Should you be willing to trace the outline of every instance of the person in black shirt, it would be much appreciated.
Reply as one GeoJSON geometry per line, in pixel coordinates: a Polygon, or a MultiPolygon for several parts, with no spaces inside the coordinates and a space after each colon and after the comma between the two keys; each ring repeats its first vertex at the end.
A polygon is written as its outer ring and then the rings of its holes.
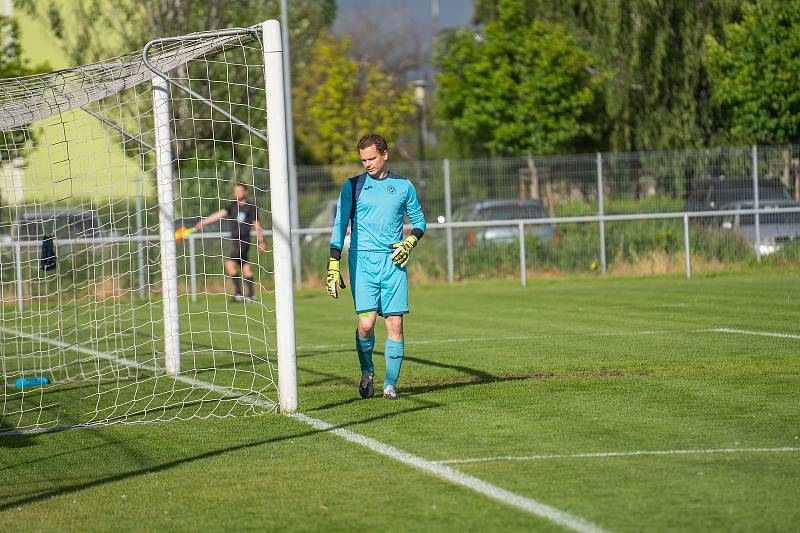
{"type": "Polygon", "coordinates": [[[231,240],[232,244],[225,258],[225,271],[233,279],[236,292],[234,296],[234,301],[255,300],[253,274],[249,260],[249,255],[251,244],[251,230],[255,228],[259,250],[265,253],[266,249],[263,237],[263,230],[258,220],[256,206],[247,201],[248,188],[245,184],[237,183],[234,189],[235,200],[224,208],[199,221],[195,226],[198,231],[202,231],[203,227],[224,218],[230,221],[231,240]],[[247,295],[243,297],[242,286],[242,277],[247,290],[247,295]],[[238,269],[242,269],[239,277],[238,269]]]}

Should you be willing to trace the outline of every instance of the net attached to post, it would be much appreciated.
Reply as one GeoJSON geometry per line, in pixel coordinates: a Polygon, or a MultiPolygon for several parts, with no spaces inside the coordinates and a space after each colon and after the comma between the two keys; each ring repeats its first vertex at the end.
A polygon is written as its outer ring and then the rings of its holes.
{"type": "Polygon", "coordinates": [[[191,95],[169,83],[171,168],[175,228],[193,228],[201,216],[227,209],[222,220],[169,245],[177,265],[177,279],[165,279],[164,246],[159,237],[159,208],[152,72],[140,51],[90,65],[30,77],[0,80],[0,300],[0,363],[2,367],[3,405],[0,434],[119,422],[131,423],[263,413],[276,409],[275,326],[268,148],[263,132],[267,123],[264,62],[261,32],[256,28],[203,33],[150,43],[147,57],[152,69],[168,74],[171,81],[193,91],[191,95]],[[165,332],[178,332],[178,374],[165,372],[165,332]],[[178,316],[164,316],[164,300],[169,283],[178,284],[178,316]],[[232,209],[235,183],[247,184],[246,209],[232,209]],[[264,250],[259,250],[257,224],[263,228],[264,250]],[[246,296],[252,289],[252,299],[232,298],[237,291],[246,296]],[[244,128],[227,114],[250,126],[244,128]]]}

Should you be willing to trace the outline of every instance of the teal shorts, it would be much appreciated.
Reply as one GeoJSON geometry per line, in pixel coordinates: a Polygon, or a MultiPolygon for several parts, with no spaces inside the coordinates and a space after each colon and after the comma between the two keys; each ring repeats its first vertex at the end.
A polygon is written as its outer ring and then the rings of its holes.
{"type": "Polygon", "coordinates": [[[375,311],[382,316],[394,316],[408,313],[408,276],[406,267],[399,267],[392,262],[390,253],[380,252],[351,251],[349,255],[349,271],[351,290],[353,296],[356,314],[375,311]]]}

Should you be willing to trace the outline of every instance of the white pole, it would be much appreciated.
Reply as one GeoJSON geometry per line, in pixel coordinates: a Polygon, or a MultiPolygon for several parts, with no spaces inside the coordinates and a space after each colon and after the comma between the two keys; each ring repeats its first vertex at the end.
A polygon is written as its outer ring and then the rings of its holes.
{"type": "Polygon", "coordinates": [[[267,103],[267,123],[269,146],[269,162],[271,201],[273,229],[273,246],[276,320],[279,384],[279,404],[282,412],[294,412],[298,405],[293,287],[292,282],[291,223],[290,208],[289,173],[287,158],[286,104],[284,92],[283,65],[280,24],[273,19],[262,23],[267,103]]]}
{"type": "Polygon", "coordinates": [[[761,261],[761,240],[760,229],[759,202],[758,177],[758,158],[757,147],[754,143],[752,146],[751,158],[752,162],[752,174],[754,198],[754,207],[756,211],[754,216],[755,228],[755,237],[756,241],[755,245],[755,249],[757,261],[761,261]]]}
{"type": "Polygon", "coordinates": [[[685,263],[685,267],[686,275],[687,279],[691,279],[692,274],[691,271],[690,243],[689,240],[689,219],[688,214],[684,214],[684,241],[685,263]]]}
{"type": "Polygon", "coordinates": [[[524,236],[524,226],[523,222],[519,222],[518,229],[519,237],[520,263],[520,267],[521,283],[522,287],[526,287],[527,283],[526,268],[525,245],[524,236]]]}
{"type": "Polygon", "coordinates": [[[597,179],[598,193],[598,214],[600,218],[599,223],[600,255],[601,271],[604,275],[607,271],[606,252],[604,218],[604,192],[602,164],[602,155],[599,151],[596,156],[597,179]]]}
{"type": "Polygon", "coordinates": [[[280,4],[281,10],[281,21],[283,52],[283,80],[285,100],[287,148],[289,176],[290,204],[292,235],[292,259],[295,276],[295,284],[298,289],[302,287],[301,252],[299,234],[295,233],[299,226],[298,187],[298,182],[295,155],[294,134],[292,108],[292,91],[288,11],[287,0],[281,0],[280,4]]]}
{"type": "Polygon", "coordinates": [[[452,221],[452,208],[451,199],[450,176],[450,163],[449,159],[445,159],[443,163],[444,179],[445,209],[445,216],[447,224],[446,229],[447,265],[447,274],[449,283],[453,283],[454,279],[453,239],[452,227],[449,225],[452,221]]]}
{"type": "Polygon", "coordinates": [[[152,78],[155,126],[157,186],[159,209],[159,229],[161,257],[164,337],[165,368],[169,374],[176,375],[180,372],[180,342],[176,247],[175,242],[173,180],[170,104],[169,86],[167,80],[158,76],[152,78]]]}

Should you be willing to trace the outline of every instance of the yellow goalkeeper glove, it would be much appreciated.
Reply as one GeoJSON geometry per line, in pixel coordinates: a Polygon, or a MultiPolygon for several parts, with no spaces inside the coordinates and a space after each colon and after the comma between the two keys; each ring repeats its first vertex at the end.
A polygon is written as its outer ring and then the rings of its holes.
{"type": "Polygon", "coordinates": [[[326,288],[329,295],[334,298],[338,298],[338,287],[346,288],[345,284],[340,272],[340,260],[329,258],[327,275],[326,280],[326,288]]]}
{"type": "Polygon", "coordinates": [[[418,238],[414,235],[410,235],[403,240],[403,241],[395,243],[391,247],[395,249],[392,253],[391,258],[394,264],[400,267],[404,267],[407,263],[411,252],[418,242],[418,238]]]}

